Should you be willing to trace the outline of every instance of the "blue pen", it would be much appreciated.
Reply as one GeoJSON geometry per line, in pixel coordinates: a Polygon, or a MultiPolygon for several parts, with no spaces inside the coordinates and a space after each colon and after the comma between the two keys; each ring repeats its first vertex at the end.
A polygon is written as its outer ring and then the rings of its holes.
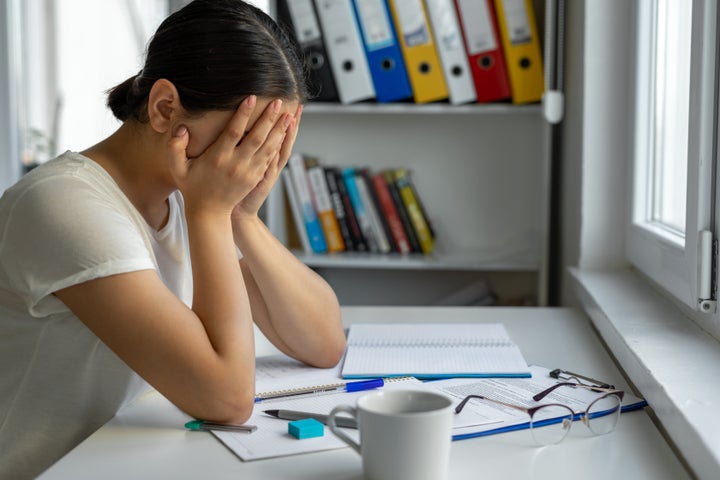
{"type": "Polygon", "coordinates": [[[381,387],[385,384],[382,378],[353,382],[348,382],[319,386],[276,391],[260,394],[255,399],[255,404],[266,400],[293,397],[303,395],[308,395],[338,392],[354,392],[368,390],[381,387]]]}

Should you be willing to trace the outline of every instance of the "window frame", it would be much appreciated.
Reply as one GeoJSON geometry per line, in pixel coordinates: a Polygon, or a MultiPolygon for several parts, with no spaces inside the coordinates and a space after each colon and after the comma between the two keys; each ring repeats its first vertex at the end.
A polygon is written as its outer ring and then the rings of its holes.
{"type": "MultiPolygon", "coordinates": [[[[645,222],[649,198],[647,178],[651,172],[649,164],[653,154],[653,139],[650,133],[651,127],[653,89],[646,86],[655,84],[652,80],[653,68],[650,52],[653,47],[655,0],[642,0],[637,3],[636,69],[635,141],[631,166],[631,188],[629,215],[626,233],[626,257],[628,261],[682,304],[692,310],[698,310],[701,263],[703,259],[699,246],[701,231],[713,231],[713,238],[717,237],[714,220],[717,152],[717,48],[717,2],[710,0],[693,0],[690,70],[690,95],[689,114],[686,225],[684,245],[661,229],[645,222]]],[[[714,285],[711,298],[716,298],[714,285]]]]}
{"type": "Polygon", "coordinates": [[[0,3],[0,104],[7,107],[0,109],[0,191],[3,191],[17,181],[21,174],[20,151],[19,115],[20,115],[17,95],[19,79],[18,72],[21,67],[21,59],[18,54],[20,33],[18,29],[20,5],[18,0],[8,0],[0,3]]]}

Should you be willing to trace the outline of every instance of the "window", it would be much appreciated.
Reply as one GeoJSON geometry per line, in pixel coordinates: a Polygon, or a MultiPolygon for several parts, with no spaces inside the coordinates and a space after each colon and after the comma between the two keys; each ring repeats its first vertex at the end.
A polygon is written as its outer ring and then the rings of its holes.
{"type": "Polygon", "coordinates": [[[640,0],[637,13],[638,27],[636,55],[636,84],[635,135],[632,203],[627,236],[627,257],[636,267],[689,308],[707,313],[715,310],[713,304],[702,300],[716,297],[713,287],[711,258],[712,242],[706,242],[709,234],[717,238],[714,226],[714,198],[717,137],[717,2],[710,0],[640,0]]]}
{"type": "MultiPolygon", "coordinates": [[[[116,129],[119,124],[106,106],[106,91],[142,69],[146,46],[151,36],[168,13],[181,7],[190,0],[44,0],[26,0],[20,3],[22,64],[20,68],[23,88],[18,92],[20,104],[19,122],[23,163],[26,169],[54,157],[65,150],[80,150],[93,145],[116,129]]],[[[268,0],[256,0],[251,2],[267,12],[268,0]]]]}

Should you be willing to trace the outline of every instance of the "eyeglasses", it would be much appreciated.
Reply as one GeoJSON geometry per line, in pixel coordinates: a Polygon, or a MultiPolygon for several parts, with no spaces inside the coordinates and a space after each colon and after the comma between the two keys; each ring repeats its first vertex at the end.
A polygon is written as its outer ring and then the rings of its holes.
{"type": "Polygon", "coordinates": [[[622,400],[624,396],[624,391],[579,383],[561,382],[533,396],[533,400],[540,401],[557,388],[564,386],[586,388],[599,392],[606,392],[605,394],[592,401],[583,412],[576,414],[569,406],[557,403],[544,404],[529,408],[511,404],[479,395],[468,395],[457,406],[455,411],[458,415],[471,399],[485,400],[527,413],[530,417],[529,428],[533,438],[538,445],[550,445],[558,443],[563,440],[569,431],[574,420],[580,419],[594,435],[601,435],[611,432],[615,428],[620,414],[622,400]]]}

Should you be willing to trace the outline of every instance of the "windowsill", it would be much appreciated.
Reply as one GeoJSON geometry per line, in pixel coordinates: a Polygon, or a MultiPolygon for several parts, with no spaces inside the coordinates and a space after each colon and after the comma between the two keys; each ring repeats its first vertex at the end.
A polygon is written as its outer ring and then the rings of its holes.
{"type": "Polygon", "coordinates": [[[720,374],[720,343],[687,318],[670,300],[664,297],[639,275],[631,270],[599,271],[571,269],[578,299],[629,379],[648,402],[663,429],[695,475],[701,478],[716,478],[720,469],[720,374]]]}

